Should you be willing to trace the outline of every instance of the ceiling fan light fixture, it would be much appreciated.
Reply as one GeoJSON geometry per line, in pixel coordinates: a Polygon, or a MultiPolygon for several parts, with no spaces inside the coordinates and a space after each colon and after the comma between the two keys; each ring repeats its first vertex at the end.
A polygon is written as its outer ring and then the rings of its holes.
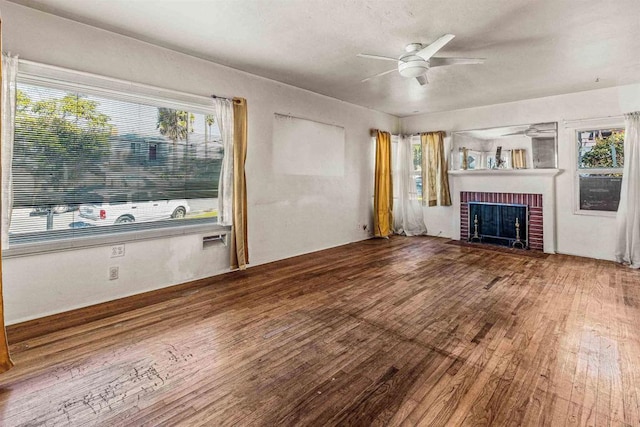
{"type": "Polygon", "coordinates": [[[429,67],[427,61],[421,60],[423,61],[418,61],[398,62],[398,70],[401,76],[408,78],[413,78],[424,75],[427,71],[429,67]]]}

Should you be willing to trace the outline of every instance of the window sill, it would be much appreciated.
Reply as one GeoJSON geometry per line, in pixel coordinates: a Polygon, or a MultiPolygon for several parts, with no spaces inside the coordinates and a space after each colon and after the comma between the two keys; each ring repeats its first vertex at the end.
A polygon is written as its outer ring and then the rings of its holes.
{"type": "Polygon", "coordinates": [[[617,212],[606,211],[586,210],[576,210],[575,212],[574,210],[574,215],[590,216],[595,217],[613,218],[615,219],[617,212]]]}
{"type": "Polygon", "coordinates": [[[80,238],[51,240],[46,241],[15,244],[11,247],[2,251],[2,258],[4,259],[65,251],[77,250],[86,248],[103,246],[122,243],[159,239],[178,236],[207,233],[213,233],[223,235],[229,234],[231,230],[231,226],[207,223],[200,223],[189,225],[163,228],[135,230],[96,236],[88,236],[80,238]]]}

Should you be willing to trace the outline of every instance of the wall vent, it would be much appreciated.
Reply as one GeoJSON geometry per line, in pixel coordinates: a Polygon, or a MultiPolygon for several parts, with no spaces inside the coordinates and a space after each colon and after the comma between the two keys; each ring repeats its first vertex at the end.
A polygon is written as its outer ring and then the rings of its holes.
{"type": "Polygon", "coordinates": [[[204,249],[213,246],[217,245],[222,244],[226,246],[227,244],[226,238],[227,234],[216,234],[212,235],[204,236],[202,240],[203,248],[204,249]]]}

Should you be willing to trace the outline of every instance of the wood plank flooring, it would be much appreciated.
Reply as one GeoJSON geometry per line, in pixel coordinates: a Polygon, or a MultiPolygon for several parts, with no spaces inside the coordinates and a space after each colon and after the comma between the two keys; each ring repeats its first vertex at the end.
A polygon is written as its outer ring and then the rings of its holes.
{"type": "Polygon", "coordinates": [[[0,376],[0,425],[5,426],[114,426],[199,425],[260,426],[391,425],[395,426],[564,425],[640,426],[640,273],[609,262],[557,255],[542,258],[449,244],[445,239],[393,237],[389,240],[370,240],[261,266],[161,292],[162,298],[151,295],[122,302],[127,310],[116,310],[110,316],[68,315],[69,327],[44,333],[43,324],[14,329],[11,348],[16,368],[0,376]]]}

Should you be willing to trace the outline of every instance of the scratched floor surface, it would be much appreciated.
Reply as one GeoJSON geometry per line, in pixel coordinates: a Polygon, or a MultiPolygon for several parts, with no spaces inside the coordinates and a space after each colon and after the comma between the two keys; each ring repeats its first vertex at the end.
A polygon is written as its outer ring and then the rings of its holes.
{"type": "Polygon", "coordinates": [[[564,256],[535,257],[448,244],[443,238],[399,238],[366,241],[253,268],[245,272],[220,276],[195,286],[180,288],[172,297],[149,302],[108,317],[37,336],[24,337],[11,345],[16,367],[0,377],[0,424],[4,426],[283,425],[550,425],[640,425],[640,273],[608,262],[564,256]]]}

